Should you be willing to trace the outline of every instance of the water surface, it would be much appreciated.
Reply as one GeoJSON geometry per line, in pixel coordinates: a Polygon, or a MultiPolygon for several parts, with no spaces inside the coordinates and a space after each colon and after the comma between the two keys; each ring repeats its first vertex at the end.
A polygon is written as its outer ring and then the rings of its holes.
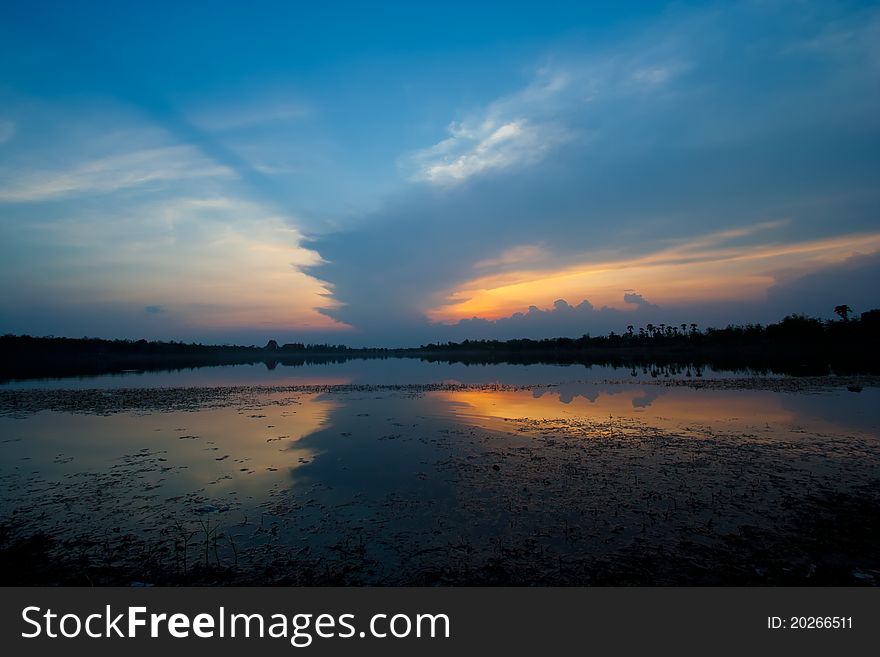
{"type": "Polygon", "coordinates": [[[133,388],[250,385],[282,386],[305,385],[341,385],[352,384],[393,385],[451,383],[483,384],[498,382],[508,384],[540,384],[627,379],[636,380],[660,380],[672,378],[715,378],[748,375],[750,371],[720,372],[708,367],[679,366],[617,367],[598,365],[587,366],[580,364],[520,364],[500,363],[478,364],[434,362],[413,358],[389,358],[347,359],[346,360],[286,365],[279,363],[271,367],[263,363],[238,365],[211,366],[167,371],[133,371],[104,375],[11,381],[0,385],[0,389],[38,389],[133,388]]]}
{"type": "MultiPolygon", "coordinates": [[[[644,567],[639,583],[688,583],[702,571],[699,560],[723,555],[735,581],[761,581],[762,573],[806,573],[816,565],[764,563],[735,540],[750,532],[763,532],[761,541],[789,541],[805,534],[803,513],[839,495],[865,500],[880,478],[880,389],[868,386],[855,393],[842,388],[804,392],[656,385],[651,374],[580,366],[457,366],[406,362],[352,362],[303,370],[296,382],[394,383],[391,388],[231,389],[228,396],[206,405],[123,408],[100,415],[84,410],[7,412],[0,417],[0,513],[18,535],[35,531],[51,538],[55,558],[74,558],[86,572],[121,573],[141,581],[165,581],[208,572],[240,582],[435,583],[483,582],[612,583],[647,558],[672,565],[688,578],[678,581],[661,566],[644,567]],[[505,383],[433,389],[402,385],[415,382],[505,383]]],[[[156,385],[292,382],[289,375],[246,367],[80,380],[81,387],[130,387],[146,382],[156,385]]],[[[849,567],[848,577],[876,577],[865,564],[849,567]]],[[[49,382],[28,382],[46,392],[49,382]]]]}

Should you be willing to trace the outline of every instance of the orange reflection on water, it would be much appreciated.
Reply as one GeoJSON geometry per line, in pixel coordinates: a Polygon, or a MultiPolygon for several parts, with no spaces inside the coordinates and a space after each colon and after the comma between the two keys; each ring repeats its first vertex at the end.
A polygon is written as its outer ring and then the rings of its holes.
{"type": "Polygon", "coordinates": [[[659,386],[635,386],[605,387],[581,385],[514,391],[444,391],[433,393],[436,397],[448,403],[453,413],[473,425],[494,429],[505,427],[504,421],[513,419],[546,420],[559,418],[605,420],[611,418],[637,418],[652,425],[667,428],[678,428],[690,425],[723,425],[727,428],[772,424],[789,424],[795,421],[795,415],[783,406],[779,395],[763,391],[702,390],[685,388],[666,388],[659,386]]]}

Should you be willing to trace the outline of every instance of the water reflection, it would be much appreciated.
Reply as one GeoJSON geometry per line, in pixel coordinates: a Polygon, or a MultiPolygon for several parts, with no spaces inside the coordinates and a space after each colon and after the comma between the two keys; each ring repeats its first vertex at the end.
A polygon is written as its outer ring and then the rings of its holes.
{"type": "Polygon", "coordinates": [[[693,505],[677,526],[656,526],[650,539],[666,546],[682,539],[682,532],[704,532],[707,521],[715,532],[732,532],[743,522],[762,522],[783,496],[830,487],[865,485],[878,477],[877,435],[880,424],[880,390],[794,394],[755,390],[719,390],[632,384],[567,383],[530,389],[386,390],[257,393],[230,399],[227,405],[191,411],[124,412],[102,416],[44,411],[22,417],[0,417],[0,476],[2,516],[62,540],[113,533],[147,543],[174,536],[176,524],[208,520],[224,530],[237,561],[247,555],[253,565],[278,550],[292,550],[303,559],[336,557],[350,567],[352,543],[369,536],[369,566],[362,564],[364,581],[394,581],[394,574],[431,568],[433,549],[455,564],[454,544],[490,559],[496,541],[538,540],[542,549],[570,555],[575,548],[597,554],[629,545],[658,512],[644,500],[660,495],[666,513],[693,505]],[[725,513],[694,501],[724,483],[725,513]],[[572,526],[584,535],[584,544],[571,544],[572,526]]]}
{"type": "MultiPolygon", "coordinates": [[[[742,429],[759,425],[790,425],[798,415],[784,404],[784,395],[763,391],[723,391],[651,386],[610,386],[569,384],[526,391],[499,391],[490,395],[480,391],[435,392],[437,397],[449,403],[457,417],[486,428],[500,428],[499,420],[525,419],[538,420],[553,418],[637,418],[654,426],[666,428],[684,428],[692,425],[735,427],[742,429]]],[[[821,419],[813,415],[810,422],[815,423],[821,419]]],[[[809,413],[810,408],[801,408],[802,413],[809,413]]]]}
{"type": "MultiPolygon", "coordinates": [[[[569,382],[632,379],[651,380],[658,378],[687,379],[691,374],[690,368],[648,367],[633,369],[622,366],[530,363],[526,364],[490,363],[433,362],[412,358],[376,358],[304,363],[296,366],[280,364],[270,368],[263,363],[219,366],[166,371],[137,371],[93,376],[22,380],[0,383],[0,388],[31,389],[90,389],[254,385],[270,385],[274,386],[364,384],[398,385],[455,382],[470,384],[485,384],[499,382],[528,385],[569,382]]],[[[749,372],[717,372],[706,366],[700,373],[708,377],[724,377],[741,376],[749,372]]]]}
{"type": "MultiPolygon", "coordinates": [[[[112,507],[125,500],[150,500],[149,509],[166,501],[185,501],[190,512],[239,508],[249,500],[262,500],[273,488],[287,483],[289,473],[312,460],[316,452],[300,445],[300,440],[325,428],[339,404],[316,394],[301,394],[292,399],[278,393],[266,397],[266,404],[179,412],[123,413],[103,416],[43,411],[25,419],[0,418],[2,477],[6,490],[2,506],[4,515],[37,503],[45,513],[53,498],[44,493],[57,493],[58,506],[67,511],[52,519],[60,525],[95,511],[65,494],[65,488],[91,484],[112,507]]],[[[137,514],[128,514],[123,503],[122,514],[115,522],[123,525],[140,522],[137,514]]]]}

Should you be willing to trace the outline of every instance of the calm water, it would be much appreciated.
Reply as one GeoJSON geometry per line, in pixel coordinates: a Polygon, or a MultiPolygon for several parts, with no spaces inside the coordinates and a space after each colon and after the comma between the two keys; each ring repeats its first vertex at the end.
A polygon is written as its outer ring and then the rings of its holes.
{"type": "Polygon", "coordinates": [[[428,364],[417,361],[353,361],[288,369],[244,366],[20,384],[16,388],[67,388],[362,383],[403,384],[436,382],[542,384],[530,389],[397,390],[242,392],[209,406],[183,410],[158,407],[99,415],[48,410],[0,415],[0,509],[4,521],[47,534],[85,559],[114,565],[159,564],[138,577],[148,580],[159,570],[188,573],[196,562],[298,582],[306,572],[353,583],[414,583],[433,581],[434,573],[482,572],[500,558],[540,581],[555,577],[555,568],[630,553],[635,545],[673,551],[684,542],[718,543],[746,527],[774,528],[795,521],[784,501],[794,496],[835,494],[872,486],[880,479],[880,388],[794,393],[744,389],[728,390],[650,385],[651,374],[593,367],[428,364]]]}
{"type": "Polygon", "coordinates": [[[353,359],[337,363],[317,363],[294,366],[278,365],[272,369],[263,364],[219,366],[170,371],[142,372],[136,371],[78,378],[42,379],[0,384],[0,388],[31,389],[69,388],[74,389],[127,387],[132,388],[244,385],[266,385],[275,386],[298,385],[386,384],[398,385],[454,382],[470,384],[499,383],[514,385],[523,385],[628,379],[645,380],[672,378],[702,377],[718,378],[749,375],[748,371],[736,373],[715,371],[707,367],[700,369],[683,367],[680,371],[660,367],[631,369],[623,367],[544,364],[475,364],[431,362],[408,358],[353,359]]]}

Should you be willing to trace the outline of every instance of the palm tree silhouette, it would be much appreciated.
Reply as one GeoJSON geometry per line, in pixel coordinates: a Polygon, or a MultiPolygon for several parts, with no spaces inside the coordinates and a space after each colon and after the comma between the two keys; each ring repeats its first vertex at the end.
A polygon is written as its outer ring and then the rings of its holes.
{"type": "Polygon", "coordinates": [[[848,321],[848,315],[853,312],[852,308],[845,304],[835,306],[834,312],[841,317],[843,321],[848,321]]]}

